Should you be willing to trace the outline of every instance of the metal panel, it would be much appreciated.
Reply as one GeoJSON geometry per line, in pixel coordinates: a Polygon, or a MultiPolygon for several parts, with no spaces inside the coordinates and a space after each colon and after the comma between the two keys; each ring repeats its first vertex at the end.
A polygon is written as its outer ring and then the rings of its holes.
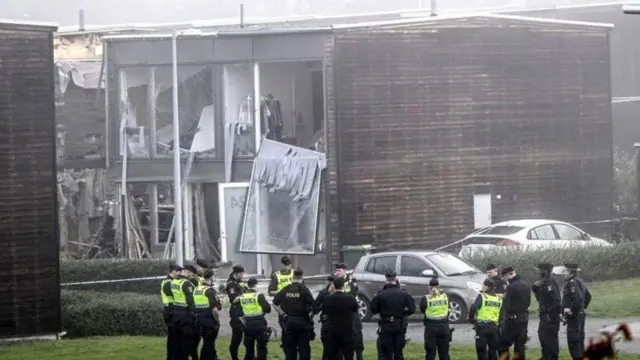
{"type": "Polygon", "coordinates": [[[502,199],[493,203],[493,221],[532,217],[545,217],[568,221],[607,220],[611,215],[611,130],[611,101],[607,31],[494,19],[474,19],[398,28],[352,30],[336,32],[334,61],[336,116],[328,120],[336,122],[338,129],[328,130],[328,144],[338,146],[340,205],[340,245],[372,243],[382,248],[430,248],[450,242],[473,230],[473,204],[474,184],[488,184],[502,199]]]}
{"type": "Polygon", "coordinates": [[[219,62],[245,62],[251,60],[253,56],[253,43],[251,37],[234,37],[232,38],[218,38],[214,39],[214,52],[212,61],[219,62]]]}
{"type": "MultiPolygon", "coordinates": [[[[152,65],[164,65],[171,64],[171,39],[151,40],[127,41],[112,41],[109,46],[113,48],[114,57],[109,57],[119,66],[152,65]]],[[[177,44],[178,56],[178,60],[180,64],[208,63],[212,62],[214,47],[213,39],[209,37],[205,38],[191,39],[178,39],[177,44]]]]}
{"type": "Polygon", "coordinates": [[[324,48],[325,34],[306,34],[302,35],[283,35],[257,36],[253,38],[253,55],[256,61],[264,61],[285,60],[290,61],[316,59],[320,59],[324,58],[324,48]]]}
{"type": "Polygon", "coordinates": [[[11,26],[3,24],[0,39],[0,56],[2,63],[0,70],[0,162],[3,172],[0,182],[0,270],[3,275],[0,285],[0,338],[25,337],[56,334],[61,331],[60,312],[58,219],[56,187],[56,147],[54,93],[53,28],[42,29],[18,27],[15,31],[6,30],[11,26]]]}

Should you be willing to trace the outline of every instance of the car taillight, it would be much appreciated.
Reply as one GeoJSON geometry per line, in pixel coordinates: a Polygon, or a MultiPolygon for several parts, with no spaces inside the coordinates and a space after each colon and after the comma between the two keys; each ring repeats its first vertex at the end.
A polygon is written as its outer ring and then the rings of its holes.
{"type": "Polygon", "coordinates": [[[502,239],[495,243],[496,246],[517,246],[520,244],[516,242],[508,239],[502,239]]]}

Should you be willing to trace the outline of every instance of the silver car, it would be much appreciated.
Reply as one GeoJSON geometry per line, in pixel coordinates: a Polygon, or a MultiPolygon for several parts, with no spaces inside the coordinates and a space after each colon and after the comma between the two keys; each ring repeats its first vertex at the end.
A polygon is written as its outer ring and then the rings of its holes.
{"type": "Polygon", "coordinates": [[[417,306],[429,290],[429,281],[433,278],[438,278],[441,287],[449,297],[450,313],[450,321],[459,323],[467,320],[468,311],[482,288],[482,283],[486,277],[481,271],[457,256],[446,252],[420,251],[399,251],[379,253],[363,256],[352,273],[358,284],[359,290],[360,315],[363,321],[371,320],[370,303],[371,299],[381,290],[386,281],[384,274],[388,268],[395,269],[400,283],[404,288],[415,300],[417,306]]]}

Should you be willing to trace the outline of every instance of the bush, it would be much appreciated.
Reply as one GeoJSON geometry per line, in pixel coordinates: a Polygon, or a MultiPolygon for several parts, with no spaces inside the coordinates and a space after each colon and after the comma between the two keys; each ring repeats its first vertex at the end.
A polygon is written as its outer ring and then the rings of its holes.
{"type": "Polygon", "coordinates": [[[558,266],[569,262],[578,264],[582,270],[581,275],[586,281],[622,280],[640,276],[640,243],[620,243],[609,247],[573,247],[560,249],[533,251],[525,251],[507,247],[490,251],[481,251],[465,259],[483,271],[488,263],[493,263],[501,267],[512,266],[527,280],[535,280],[538,276],[537,264],[541,262],[548,262],[558,266]]]}
{"type": "Polygon", "coordinates": [[[102,292],[75,290],[66,290],[61,293],[62,313],[62,324],[69,337],[105,336],[126,335],[140,335],[151,336],[162,335],[166,333],[162,315],[163,307],[159,296],[123,292],[115,294],[110,294],[102,292]]]}
{"type": "MultiPolygon", "coordinates": [[[[96,259],[94,260],[61,260],[60,267],[61,284],[68,283],[92,281],[125,279],[151,277],[165,275],[170,261],[162,260],[110,260],[96,259]]],[[[159,294],[160,281],[156,280],[138,281],[66,286],[62,289],[75,290],[90,290],[110,292],[131,292],[147,294],[159,294]]]]}

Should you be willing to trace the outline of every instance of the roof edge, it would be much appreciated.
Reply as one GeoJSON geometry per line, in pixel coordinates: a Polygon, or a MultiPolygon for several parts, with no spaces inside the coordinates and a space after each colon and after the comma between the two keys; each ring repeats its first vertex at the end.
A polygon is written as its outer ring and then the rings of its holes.
{"type": "Polygon", "coordinates": [[[0,19],[0,28],[5,27],[5,25],[20,27],[38,29],[45,31],[56,31],[60,26],[56,23],[50,22],[30,21],[22,20],[4,19],[0,19]]]}

